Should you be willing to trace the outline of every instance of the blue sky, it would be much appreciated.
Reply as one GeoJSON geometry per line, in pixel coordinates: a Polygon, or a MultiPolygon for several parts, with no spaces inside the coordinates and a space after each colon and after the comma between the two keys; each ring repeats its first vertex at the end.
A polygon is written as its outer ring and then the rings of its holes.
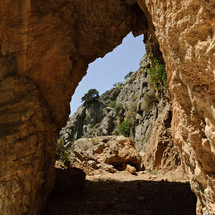
{"type": "Polygon", "coordinates": [[[71,110],[70,117],[74,113],[81,104],[81,98],[84,94],[88,92],[88,90],[94,88],[98,90],[100,95],[106,91],[112,88],[115,83],[119,82],[123,82],[125,75],[132,71],[136,71],[139,67],[140,58],[141,59],[145,53],[145,47],[143,41],[143,35],[134,38],[131,32],[123,40],[122,44],[118,46],[111,52],[107,54],[102,58],[99,58],[90,64],[86,75],[79,84],[73,96],[72,95],[72,100],[70,104],[71,110]]]}

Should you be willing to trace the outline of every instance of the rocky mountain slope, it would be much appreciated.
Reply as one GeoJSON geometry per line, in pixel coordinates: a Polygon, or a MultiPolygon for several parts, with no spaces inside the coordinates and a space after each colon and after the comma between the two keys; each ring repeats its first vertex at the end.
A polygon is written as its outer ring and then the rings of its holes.
{"type": "Polygon", "coordinates": [[[116,83],[113,88],[107,91],[99,97],[99,99],[93,102],[86,102],[82,104],[69,120],[66,127],[62,129],[59,135],[59,138],[63,139],[67,148],[72,148],[75,140],[82,138],[91,138],[99,136],[114,135],[123,135],[131,138],[133,141],[137,150],[140,154],[145,168],[165,168],[163,167],[174,168],[181,164],[179,153],[173,142],[170,129],[172,117],[171,98],[167,88],[162,87],[162,90],[155,90],[152,84],[151,77],[148,69],[150,65],[148,61],[147,54],[140,60],[140,68],[135,72],[131,72],[128,74],[124,83],[116,83]]]}

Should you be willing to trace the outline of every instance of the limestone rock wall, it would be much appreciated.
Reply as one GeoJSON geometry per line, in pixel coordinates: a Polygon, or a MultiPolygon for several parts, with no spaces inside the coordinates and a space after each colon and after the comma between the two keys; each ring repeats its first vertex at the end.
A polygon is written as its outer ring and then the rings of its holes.
{"type": "Polygon", "coordinates": [[[215,134],[214,81],[214,24],[215,2],[211,0],[188,0],[184,1],[176,0],[136,0],[144,13],[142,13],[133,0],[82,0],[48,0],[44,1],[28,0],[17,1],[7,0],[1,0],[0,7],[0,107],[1,148],[0,203],[0,214],[37,214],[44,202],[53,185],[51,179],[54,160],[55,137],[60,128],[65,125],[69,112],[69,104],[72,93],[86,71],[88,63],[110,51],[119,44],[128,32],[132,31],[136,35],[144,33],[148,42],[152,41],[152,45],[157,57],[162,53],[167,66],[170,89],[174,98],[172,130],[174,140],[181,152],[183,163],[190,177],[191,186],[198,198],[197,214],[215,214],[214,171],[215,158],[214,153],[215,134]]]}
{"type": "Polygon", "coordinates": [[[189,0],[185,1],[173,0],[169,1],[163,0],[158,0],[154,1],[150,0],[137,0],[143,10],[148,9],[155,28],[155,33],[159,43],[168,71],[168,78],[171,92],[174,98],[173,107],[173,114],[172,131],[175,143],[180,150],[185,168],[190,178],[191,187],[198,197],[197,210],[197,214],[215,214],[215,194],[214,190],[215,182],[214,178],[215,168],[215,159],[214,148],[215,140],[214,136],[215,128],[215,111],[214,107],[215,95],[214,69],[215,63],[214,55],[215,49],[214,40],[215,2],[211,0],[207,1],[199,0],[189,0]]]}
{"type": "Polygon", "coordinates": [[[78,83],[85,74],[89,63],[99,57],[103,56],[117,46],[133,28],[136,35],[143,33],[147,28],[143,22],[135,17],[144,15],[135,3],[121,0],[95,0],[91,1],[55,0],[38,1],[30,0],[15,1],[11,0],[1,0],[0,5],[0,121],[0,150],[1,156],[0,163],[1,167],[0,174],[0,214],[5,215],[38,214],[43,206],[54,185],[55,144],[57,135],[61,127],[66,123],[69,113],[69,104],[73,93],[78,83]]]}
{"type": "Polygon", "coordinates": [[[172,104],[168,102],[166,101],[168,100],[164,100],[159,103],[160,109],[157,117],[153,123],[152,131],[151,131],[149,140],[148,141],[145,149],[144,160],[143,158],[144,164],[144,166],[148,169],[152,169],[156,168],[169,170],[171,169],[175,169],[181,165],[181,160],[179,152],[173,141],[171,130],[172,112],[172,104]]]}
{"type": "Polygon", "coordinates": [[[0,162],[1,166],[0,173],[0,194],[1,198],[0,203],[0,214],[37,214],[38,210],[41,206],[41,202],[45,202],[48,195],[54,184],[54,178],[53,161],[55,157],[55,139],[54,132],[56,129],[50,121],[49,112],[45,103],[41,98],[40,94],[34,84],[29,80],[25,78],[17,76],[10,76],[1,81],[0,106],[0,119],[1,123],[0,128],[0,162]]]}

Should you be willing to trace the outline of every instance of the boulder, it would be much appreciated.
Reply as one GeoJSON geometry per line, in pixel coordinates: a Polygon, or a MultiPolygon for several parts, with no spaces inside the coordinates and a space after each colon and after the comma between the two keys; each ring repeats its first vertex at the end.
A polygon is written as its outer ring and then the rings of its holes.
{"type": "Polygon", "coordinates": [[[83,138],[81,139],[80,139],[76,141],[75,140],[74,147],[74,153],[81,161],[96,160],[93,155],[91,150],[93,146],[93,141],[89,138],[83,138]]]}
{"type": "Polygon", "coordinates": [[[136,168],[128,164],[126,166],[126,170],[133,175],[137,174],[136,173],[136,168]]]}
{"type": "Polygon", "coordinates": [[[112,173],[115,173],[116,172],[116,168],[115,170],[114,166],[103,163],[101,163],[97,165],[98,168],[105,171],[112,173]]]}
{"type": "Polygon", "coordinates": [[[103,137],[87,138],[83,138],[75,141],[74,146],[74,154],[76,158],[78,158],[79,162],[85,163],[84,166],[90,167],[94,169],[100,169],[113,173],[117,170],[114,168],[122,168],[124,164],[129,164],[136,167],[139,171],[141,163],[141,159],[140,155],[136,150],[134,145],[131,139],[123,136],[101,136],[103,137]]]}
{"type": "Polygon", "coordinates": [[[123,136],[119,136],[114,140],[110,142],[110,144],[108,152],[106,155],[104,162],[108,164],[110,164],[116,167],[122,167],[124,162],[125,163],[134,165],[137,169],[140,169],[141,162],[141,158],[140,155],[135,148],[135,147],[131,139],[132,138],[127,138],[123,136]]]}

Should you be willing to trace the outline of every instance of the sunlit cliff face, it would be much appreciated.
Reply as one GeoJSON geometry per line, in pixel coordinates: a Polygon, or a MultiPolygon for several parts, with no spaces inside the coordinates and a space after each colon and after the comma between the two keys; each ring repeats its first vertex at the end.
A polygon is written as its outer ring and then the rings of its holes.
{"type": "Polygon", "coordinates": [[[0,26],[1,30],[0,37],[0,125],[1,163],[0,178],[0,200],[0,213],[5,215],[14,214],[39,214],[45,203],[47,198],[54,186],[55,171],[54,170],[56,138],[60,128],[66,123],[69,113],[69,104],[73,93],[78,83],[85,74],[89,63],[113,50],[131,30],[136,36],[143,33],[148,29],[146,18],[138,6],[132,2],[111,0],[107,1],[68,1],[62,0],[36,1],[25,0],[21,1],[3,0],[0,4],[0,26]]]}
{"type": "Polygon", "coordinates": [[[25,0],[15,2],[11,0],[2,0],[0,4],[0,77],[1,81],[0,86],[0,142],[1,146],[0,195],[4,201],[0,201],[0,208],[1,214],[38,214],[54,184],[54,163],[55,141],[59,129],[65,124],[69,114],[69,105],[70,99],[78,83],[86,73],[87,65],[97,58],[102,56],[114,49],[131,30],[134,35],[145,34],[146,41],[150,37],[154,53],[158,58],[162,54],[167,67],[170,89],[174,100],[172,129],[174,140],[181,152],[183,163],[190,178],[191,186],[198,198],[197,214],[214,214],[214,172],[214,134],[215,130],[214,97],[214,8],[215,4],[211,1],[195,0],[180,1],[148,0],[127,1],[123,0],[70,1],[62,0],[35,1],[25,0]]]}
{"type": "Polygon", "coordinates": [[[155,27],[155,33],[157,38],[167,67],[170,90],[174,100],[173,105],[173,115],[172,130],[174,141],[180,150],[185,168],[190,178],[191,187],[198,197],[197,214],[215,214],[214,199],[214,163],[215,159],[214,154],[214,133],[215,129],[214,112],[214,35],[214,3],[211,1],[194,1],[190,0],[186,1],[152,1],[146,0],[144,5],[143,1],[138,1],[142,8],[147,7],[152,18],[153,23],[155,27]]]}

